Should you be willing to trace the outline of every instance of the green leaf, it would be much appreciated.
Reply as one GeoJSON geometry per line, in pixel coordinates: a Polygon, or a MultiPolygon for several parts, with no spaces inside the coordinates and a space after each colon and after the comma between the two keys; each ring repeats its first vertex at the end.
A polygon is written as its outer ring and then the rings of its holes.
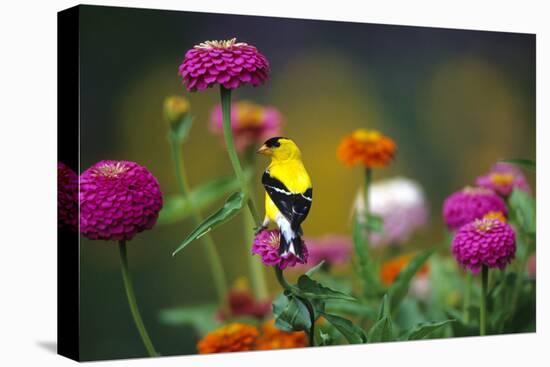
{"type": "Polygon", "coordinates": [[[166,309],[161,311],[159,316],[162,323],[172,326],[190,325],[199,332],[200,335],[202,336],[215,329],[220,326],[220,322],[216,320],[215,315],[218,309],[218,306],[213,304],[205,304],[193,306],[166,309]]]}
{"type": "Polygon", "coordinates": [[[344,293],[334,290],[324,286],[318,282],[312,279],[307,275],[303,275],[299,277],[297,285],[300,295],[308,299],[316,300],[320,300],[337,299],[351,301],[355,301],[357,300],[353,297],[344,293]]]}
{"type": "Polygon", "coordinates": [[[385,294],[379,309],[378,315],[378,319],[374,325],[370,328],[368,335],[368,342],[376,342],[391,341],[395,339],[395,333],[391,316],[391,297],[387,294],[385,294]]]}
{"type": "Polygon", "coordinates": [[[534,234],[536,231],[536,218],[535,199],[529,194],[519,189],[515,188],[509,198],[509,204],[511,208],[514,212],[515,217],[518,223],[526,234],[534,234]]]}
{"type": "Polygon", "coordinates": [[[434,250],[427,250],[417,255],[402,269],[388,290],[388,293],[391,297],[391,309],[395,310],[408,292],[410,283],[414,276],[421,268],[430,256],[433,254],[434,250]]]}
{"type": "Polygon", "coordinates": [[[336,300],[332,300],[327,302],[325,307],[328,312],[334,313],[339,313],[356,316],[363,317],[370,319],[376,319],[378,315],[378,311],[373,307],[366,304],[344,301],[336,300]]]}
{"type": "Polygon", "coordinates": [[[274,317],[275,315],[275,325],[280,329],[287,332],[294,331],[304,331],[309,333],[312,325],[310,313],[304,303],[293,295],[286,295],[282,293],[272,302],[274,317]]]}
{"type": "Polygon", "coordinates": [[[183,220],[190,216],[195,211],[199,211],[221,199],[229,193],[238,189],[241,185],[234,176],[217,178],[207,183],[197,187],[193,190],[185,197],[181,195],[174,195],[166,197],[164,204],[159,216],[157,224],[172,224],[183,220]]]}
{"type": "Polygon", "coordinates": [[[305,276],[306,274],[309,278],[310,277],[322,267],[325,262],[325,260],[322,260],[316,265],[306,271],[305,276]]]}
{"type": "Polygon", "coordinates": [[[434,332],[455,321],[457,321],[453,319],[437,322],[431,322],[418,324],[417,326],[408,333],[406,340],[417,340],[424,339],[431,335],[434,332]]]}
{"type": "Polygon", "coordinates": [[[364,330],[354,324],[349,320],[339,316],[331,314],[326,313],[322,313],[322,316],[338,330],[346,339],[350,344],[359,344],[367,342],[367,338],[364,330]]]}
{"type": "Polygon", "coordinates": [[[501,162],[509,163],[515,165],[534,171],[536,170],[536,163],[534,160],[518,158],[519,159],[511,159],[501,160],[501,162]]]}
{"type": "Polygon", "coordinates": [[[177,249],[173,252],[173,256],[184,248],[194,240],[199,238],[217,226],[228,220],[237,214],[244,205],[244,194],[241,192],[235,192],[226,201],[223,207],[207,218],[196,228],[192,231],[177,249]]]}
{"type": "Polygon", "coordinates": [[[326,346],[333,345],[334,343],[334,341],[331,335],[320,330],[319,333],[321,340],[319,344],[321,346],[326,346]]]}
{"type": "Polygon", "coordinates": [[[368,336],[368,342],[371,343],[376,342],[380,342],[393,341],[395,338],[393,327],[393,323],[390,317],[384,316],[373,325],[370,330],[368,336]]]}

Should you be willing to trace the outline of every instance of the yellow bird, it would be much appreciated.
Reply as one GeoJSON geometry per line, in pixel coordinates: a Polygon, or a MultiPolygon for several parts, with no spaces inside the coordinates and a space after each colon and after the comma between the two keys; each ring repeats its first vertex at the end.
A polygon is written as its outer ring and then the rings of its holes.
{"type": "Polygon", "coordinates": [[[301,224],[306,218],[310,210],[312,202],[312,186],[310,178],[301,159],[301,152],[296,144],[290,139],[283,137],[275,137],[267,140],[257,153],[271,157],[271,162],[262,177],[262,183],[266,191],[265,202],[265,218],[262,224],[262,229],[267,227],[270,222],[276,223],[281,233],[281,240],[279,251],[281,257],[291,252],[303,261],[303,245],[301,224]]]}

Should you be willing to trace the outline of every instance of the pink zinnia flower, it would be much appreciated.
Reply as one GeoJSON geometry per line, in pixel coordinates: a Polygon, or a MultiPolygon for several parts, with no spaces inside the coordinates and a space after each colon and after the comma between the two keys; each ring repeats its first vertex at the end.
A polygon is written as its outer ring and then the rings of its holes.
{"type": "Polygon", "coordinates": [[[476,185],[494,190],[497,193],[505,197],[509,196],[512,192],[514,188],[527,192],[530,192],[530,188],[525,177],[519,168],[511,164],[500,162],[494,165],[488,173],[477,178],[476,185]]]}
{"type": "Polygon", "coordinates": [[[511,262],[515,255],[516,247],[515,233],[511,226],[496,219],[476,219],[476,220],[461,227],[455,236],[452,242],[452,251],[457,261],[463,266],[476,273],[481,269],[482,265],[492,268],[497,268],[504,269],[507,264],[511,262]]]}
{"type": "Polygon", "coordinates": [[[62,162],[58,162],[58,185],[57,189],[58,197],[58,228],[67,228],[76,231],[78,222],[78,177],[76,173],[62,162]]]}
{"type": "Polygon", "coordinates": [[[218,84],[227,89],[235,89],[244,84],[250,84],[254,86],[258,86],[268,79],[269,67],[269,61],[254,46],[239,42],[234,38],[226,41],[207,41],[195,46],[187,52],[183,61],[179,68],[179,73],[182,77],[184,83],[189,91],[200,91],[218,84]]]}
{"type": "MultiPolygon", "coordinates": [[[[280,129],[282,122],[282,117],[280,113],[276,108],[269,106],[263,106],[246,101],[232,103],[231,112],[231,125],[237,150],[241,152],[252,146],[262,143],[270,137],[280,135],[280,129]]],[[[223,136],[223,125],[222,110],[220,104],[213,109],[211,116],[211,130],[217,134],[223,136]]]]}
{"type": "Polygon", "coordinates": [[[322,261],[330,265],[339,265],[346,264],[350,259],[352,251],[352,241],[348,236],[334,235],[329,235],[319,238],[305,238],[304,241],[308,243],[308,256],[309,254],[308,262],[313,265],[316,265],[322,261]]]}
{"type": "Polygon", "coordinates": [[[283,270],[288,267],[293,267],[299,264],[303,264],[307,263],[308,255],[308,251],[304,242],[302,259],[291,252],[287,252],[284,256],[279,254],[280,238],[280,234],[279,230],[263,230],[257,234],[254,240],[252,248],[252,253],[261,256],[262,261],[265,265],[272,266],[279,266],[279,268],[283,270]]]}
{"type": "Polygon", "coordinates": [[[462,190],[454,193],[445,199],[443,206],[443,217],[449,229],[455,230],[472,221],[483,218],[488,212],[500,212],[507,218],[508,211],[504,200],[493,191],[487,188],[467,187],[462,190]]]}
{"type": "Polygon", "coordinates": [[[80,177],[80,231],[87,238],[119,241],[132,239],[136,234],[154,226],[163,203],[162,194],[157,180],[147,169],[133,162],[125,161],[112,161],[106,160],[97,163],[82,173],[80,177]]]}

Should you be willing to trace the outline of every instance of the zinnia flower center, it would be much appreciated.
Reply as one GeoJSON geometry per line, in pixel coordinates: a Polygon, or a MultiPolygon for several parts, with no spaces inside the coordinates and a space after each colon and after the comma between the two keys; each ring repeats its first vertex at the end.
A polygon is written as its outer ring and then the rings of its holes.
{"type": "Polygon", "coordinates": [[[496,185],[508,185],[512,184],[514,180],[514,176],[512,174],[508,173],[492,173],[490,177],[491,182],[496,185]]]}
{"type": "Polygon", "coordinates": [[[492,192],[492,190],[486,188],[480,187],[475,187],[469,186],[465,188],[464,187],[463,192],[470,195],[478,195],[491,194],[492,192]]]}
{"type": "Polygon", "coordinates": [[[95,168],[94,176],[100,176],[112,178],[116,178],[121,174],[126,172],[129,168],[124,163],[120,162],[114,163],[107,163],[99,167],[95,168]]]}
{"type": "Polygon", "coordinates": [[[267,242],[271,247],[278,248],[280,244],[279,232],[273,232],[269,234],[271,235],[270,236],[267,242]]]}
{"type": "Polygon", "coordinates": [[[495,219],[489,219],[485,218],[481,220],[477,219],[474,221],[474,225],[475,229],[479,232],[486,232],[493,228],[493,227],[495,223],[495,219]]]}
{"type": "Polygon", "coordinates": [[[215,48],[226,49],[230,48],[234,46],[245,46],[248,44],[240,42],[236,42],[236,38],[231,38],[233,39],[225,40],[212,40],[206,41],[195,46],[194,47],[198,49],[211,49],[215,48]]]}
{"type": "Polygon", "coordinates": [[[264,115],[264,109],[257,105],[247,102],[240,102],[237,112],[238,113],[237,120],[239,123],[239,127],[243,128],[260,126],[262,123],[264,115]]]}
{"type": "Polygon", "coordinates": [[[367,143],[374,142],[375,142],[381,139],[382,135],[381,133],[375,130],[359,129],[358,129],[353,132],[352,137],[356,140],[367,143]]]}

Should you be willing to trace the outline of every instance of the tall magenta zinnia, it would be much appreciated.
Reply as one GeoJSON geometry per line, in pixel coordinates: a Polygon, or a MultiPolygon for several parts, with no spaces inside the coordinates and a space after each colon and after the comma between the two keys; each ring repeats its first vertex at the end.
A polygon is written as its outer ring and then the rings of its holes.
{"type": "Polygon", "coordinates": [[[506,205],[503,199],[490,189],[473,187],[467,187],[462,190],[454,193],[445,200],[443,206],[443,217],[449,229],[456,230],[464,225],[478,219],[482,219],[488,212],[500,212],[506,217],[508,213],[506,205]]]}
{"type": "Polygon", "coordinates": [[[519,168],[511,164],[500,162],[495,164],[487,174],[481,176],[476,179],[476,184],[481,187],[485,187],[493,190],[503,197],[509,196],[512,192],[514,188],[527,192],[530,192],[530,188],[525,177],[519,168]]]}
{"type": "Polygon", "coordinates": [[[78,224],[78,176],[74,171],[62,162],[58,162],[58,182],[57,186],[58,194],[58,228],[66,228],[76,232],[78,224]]]}
{"type": "Polygon", "coordinates": [[[269,68],[269,61],[255,47],[242,42],[238,42],[234,38],[229,40],[213,41],[206,41],[195,46],[187,52],[183,61],[179,67],[179,71],[184,83],[189,91],[200,91],[217,84],[227,89],[235,89],[243,84],[260,85],[268,78],[269,68]]]}
{"type": "Polygon", "coordinates": [[[129,271],[126,242],[134,237],[137,233],[153,227],[157,219],[163,204],[162,194],[157,180],[146,168],[129,161],[121,161],[105,160],[95,164],[82,173],[80,177],[80,230],[85,237],[95,240],[108,240],[119,241],[119,250],[122,275],[128,301],[130,309],[134,322],[149,356],[153,357],[158,355],[148,334],[138,308],[134,290],[129,271]]]}
{"type": "Polygon", "coordinates": [[[157,180],[146,168],[129,161],[115,161],[107,160],[98,162],[82,173],[80,177],[80,229],[82,234],[89,239],[97,239],[118,241],[123,240],[131,240],[137,233],[153,228],[163,204],[162,194],[157,180]]]}

